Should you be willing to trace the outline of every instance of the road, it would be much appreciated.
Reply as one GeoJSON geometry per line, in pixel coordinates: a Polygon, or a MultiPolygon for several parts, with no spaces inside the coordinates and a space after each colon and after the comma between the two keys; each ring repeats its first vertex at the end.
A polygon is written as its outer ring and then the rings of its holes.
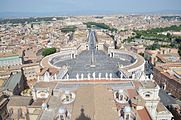
{"type": "Polygon", "coordinates": [[[91,31],[93,30],[89,31],[88,42],[89,46],[89,50],[95,50],[96,48],[96,35],[95,31],[91,31]]]}

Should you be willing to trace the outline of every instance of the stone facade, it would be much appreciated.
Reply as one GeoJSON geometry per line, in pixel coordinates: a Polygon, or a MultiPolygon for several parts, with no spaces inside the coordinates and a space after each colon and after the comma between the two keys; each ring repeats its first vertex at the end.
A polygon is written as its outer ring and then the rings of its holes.
{"type": "Polygon", "coordinates": [[[180,65],[181,66],[180,62],[179,64],[163,64],[155,67],[153,71],[154,71],[154,78],[159,85],[162,89],[166,89],[167,91],[171,92],[171,94],[180,99],[181,99],[181,84],[180,80],[181,82],[180,78],[176,77],[175,73],[173,68],[177,67],[178,69],[180,65]]]}
{"type": "Polygon", "coordinates": [[[22,58],[18,56],[11,56],[7,57],[1,57],[0,60],[0,67],[8,67],[12,66],[21,65],[22,63],[22,58]]]}

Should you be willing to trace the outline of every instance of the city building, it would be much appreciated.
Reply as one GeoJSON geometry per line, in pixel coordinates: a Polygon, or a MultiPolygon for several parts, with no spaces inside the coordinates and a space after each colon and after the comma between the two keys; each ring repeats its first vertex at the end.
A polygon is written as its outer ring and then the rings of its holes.
{"type": "Polygon", "coordinates": [[[172,63],[177,62],[181,61],[180,60],[180,57],[178,53],[178,49],[174,48],[164,48],[160,47],[162,48],[155,50],[145,50],[144,54],[144,58],[150,63],[153,65],[157,64],[158,63],[169,63],[174,62],[172,63]]]}
{"type": "Polygon", "coordinates": [[[27,81],[33,80],[37,79],[38,75],[40,72],[40,67],[38,63],[36,64],[31,64],[23,65],[22,70],[27,81]]]}
{"type": "Polygon", "coordinates": [[[153,70],[154,74],[153,73],[154,77],[153,78],[158,84],[161,88],[166,90],[168,91],[174,96],[180,99],[181,99],[181,63],[166,63],[164,64],[156,65],[153,70]]]}
{"type": "Polygon", "coordinates": [[[161,103],[160,104],[159,91],[160,87],[154,82],[149,81],[147,82],[141,82],[141,86],[142,85],[138,90],[139,95],[145,100],[145,104],[146,108],[148,111],[150,115],[153,120],[158,120],[162,119],[171,120],[173,116],[167,108],[161,103]]]}
{"type": "Polygon", "coordinates": [[[156,60],[157,62],[157,56],[156,58],[158,51],[159,50],[145,50],[144,55],[145,60],[149,61],[147,62],[153,65],[155,65],[156,60]]]}
{"type": "Polygon", "coordinates": [[[180,57],[178,53],[178,49],[174,48],[160,48],[159,53],[157,56],[157,61],[162,63],[175,62],[180,62],[180,57]]]}
{"type": "Polygon", "coordinates": [[[181,117],[181,108],[179,104],[172,104],[172,105],[168,107],[170,108],[168,108],[174,117],[175,120],[179,120],[181,117]]]}
{"type": "MultiPolygon", "coordinates": [[[[113,119],[132,120],[136,119],[141,120],[156,120],[165,119],[170,120],[173,116],[168,110],[160,101],[158,94],[160,89],[158,85],[154,81],[150,80],[142,81],[143,82],[136,81],[108,80],[99,80],[92,80],[88,82],[86,80],[80,81],[75,80],[70,82],[47,82],[40,82],[36,83],[33,89],[34,92],[33,97],[35,101],[34,105],[40,105],[42,113],[36,116],[41,120],[55,119],[60,120],[58,119],[71,120],[69,119],[82,120],[84,117],[86,120],[93,119],[98,120],[103,119],[108,120],[113,119]]],[[[31,108],[34,106],[29,106],[31,108]]]]}
{"type": "Polygon", "coordinates": [[[145,47],[142,45],[137,45],[135,46],[131,46],[131,50],[136,53],[138,54],[146,52],[145,51],[145,47]]]}
{"type": "MultiPolygon", "coordinates": [[[[161,48],[155,51],[149,50],[145,50],[145,46],[153,45],[155,41],[146,39],[135,39],[131,44],[123,41],[128,38],[134,37],[134,30],[145,30],[155,28],[167,27],[173,25],[180,25],[180,21],[172,20],[167,20],[158,15],[144,16],[146,15],[116,15],[112,16],[96,16],[62,17],[63,19],[54,16],[49,22],[39,21],[37,17],[35,22],[28,22],[16,24],[10,23],[0,25],[0,112],[0,119],[29,120],[120,120],[169,120],[173,119],[172,113],[175,118],[179,118],[180,112],[179,106],[174,105],[167,109],[164,103],[159,95],[160,87],[169,91],[174,96],[181,98],[180,81],[180,58],[178,54],[178,49],[168,48],[161,48]],[[86,22],[104,23],[112,29],[118,29],[117,33],[110,30],[96,29],[98,28],[90,29],[86,26],[86,22]],[[154,80],[151,74],[150,77],[145,76],[145,60],[157,66],[154,69],[154,80]],[[51,47],[55,47],[58,52],[43,58],[41,54],[43,49],[51,47]],[[66,27],[74,26],[76,30],[65,32],[61,29],[66,27]],[[145,59],[141,55],[144,54],[145,59]]],[[[161,45],[169,45],[169,42],[157,42],[161,45]]],[[[179,35],[180,33],[169,32],[174,35],[179,35]]]]}
{"type": "Polygon", "coordinates": [[[8,53],[0,52],[0,67],[8,67],[20,65],[22,64],[22,59],[19,55],[11,53],[8,53]]]}
{"type": "Polygon", "coordinates": [[[15,95],[20,95],[21,91],[24,90],[25,84],[25,80],[23,75],[22,72],[17,72],[19,73],[12,74],[9,79],[5,81],[4,85],[2,86],[1,91],[2,92],[6,95],[10,96],[15,95]]]}
{"type": "Polygon", "coordinates": [[[7,118],[12,119],[16,119],[20,120],[18,119],[25,120],[29,120],[29,116],[27,115],[28,113],[28,106],[32,104],[32,102],[33,102],[31,97],[15,96],[11,96],[9,101],[7,105],[8,113],[9,111],[9,117],[7,118]]]}

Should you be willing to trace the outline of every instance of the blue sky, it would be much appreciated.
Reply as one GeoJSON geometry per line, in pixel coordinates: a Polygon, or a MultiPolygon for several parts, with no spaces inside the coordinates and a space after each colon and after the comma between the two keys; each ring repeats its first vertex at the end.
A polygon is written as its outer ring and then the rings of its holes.
{"type": "Polygon", "coordinates": [[[64,13],[75,13],[77,12],[81,13],[91,12],[89,13],[100,12],[123,12],[121,13],[128,12],[150,12],[166,10],[181,10],[181,0],[0,0],[0,12],[22,12],[27,13],[25,12],[36,13],[52,13],[50,12],[59,13],[57,12],[64,13]]]}

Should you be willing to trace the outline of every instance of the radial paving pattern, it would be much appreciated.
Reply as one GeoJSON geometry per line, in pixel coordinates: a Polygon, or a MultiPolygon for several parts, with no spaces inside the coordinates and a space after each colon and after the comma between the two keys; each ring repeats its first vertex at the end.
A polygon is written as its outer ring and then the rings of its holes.
{"type": "Polygon", "coordinates": [[[111,77],[109,76],[111,73],[113,78],[118,78],[118,76],[117,74],[119,70],[118,69],[118,65],[122,65],[125,66],[131,64],[133,61],[126,59],[116,58],[112,58],[108,56],[108,54],[103,51],[99,50],[96,50],[96,35],[95,31],[90,31],[88,37],[88,44],[89,50],[85,50],[83,51],[73,59],[66,60],[54,62],[54,63],[52,62],[53,65],[57,67],[68,66],[68,70],[69,78],[73,78],[73,79],[77,77],[78,74],[80,79],[82,75],[84,79],[85,78],[88,78],[88,76],[92,77],[94,76],[93,74],[95,71],[95,78],[100,78],[98,77],[104,78],[111,77]]]}
{"type": "Polygon", "coordinates": [[[91,76],[94,71],[96,73],[96,77],[98,78],[98,74],[101,73],[101,76],[104,77],[106,73],[112,73],[113,77],[116,78],[118,77],[116,73],[118,72],[117,66],[119,65],[117,64],[122,64],[123,66],[131,64],[131,62],[129,61],[125,61],[115,58],[111,58],[106,54],[102,51],[95,51],[95,67],[90,67],[91,63],[91,51],[84,51],[80,54],[74,59],[63,61],[61,61],[53,65],[60,67],[64,65],[67,65],[69,70],[68,73],[70,78],[76,78],[77,72],[79,75],[84,74],[84,78],[87,78],[87,74],[90,73],[91,73],[91,76]]]}

